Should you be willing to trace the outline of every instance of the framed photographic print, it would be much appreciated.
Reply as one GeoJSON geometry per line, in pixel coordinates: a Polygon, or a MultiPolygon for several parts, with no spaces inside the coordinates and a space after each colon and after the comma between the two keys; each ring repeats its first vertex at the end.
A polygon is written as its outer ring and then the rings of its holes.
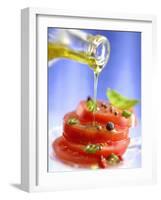
{"type": "Polygon", "coordinates": [[[155,17],[151,16],[120,15],[104,13],[97,14],[93,13],[61,11],[49,9],[27,8],[22,10],[21,31],[22,57],[21,61],[22,67],[21,76],[22,84],[21,91],[22,95],[21,104],[22,117],[21,128],[22,137],[21,144],[22,148],[21,161],[21,187],[27,191],[46,191],[81,188],[98,187],[106,187],[110,185],[127,184],[143,184],[154,183],[156,177],[154,144],[155,140],[152,98],[151,93],[152,89],[155,48],[155,17]]]}

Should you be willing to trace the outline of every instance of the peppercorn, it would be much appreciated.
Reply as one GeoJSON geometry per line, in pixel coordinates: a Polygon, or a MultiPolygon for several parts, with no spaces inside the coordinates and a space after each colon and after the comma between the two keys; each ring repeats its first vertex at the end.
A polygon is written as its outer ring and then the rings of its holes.
{"type": "Polygon", "coordinates": [[[100,125],[96,125],[96,129],[99,130],[103,129],[102,128],[102,126],[100,125]]]}
{"type": "Polygon", "coordinates": [[[89,95],[87,98],[87,101],[93,100],[92,99],[89,95]]]}
{"type": "Polygon", "coordinates": [[[101,103],[101,107],[105,108],[106,110],[107,106],[106,103],[102,102],[104,103],[101,103]]]}
{"type": "Polygon", "coordinates": [[[110,131],[111,131],[115,128],[114,123],[110,122],[109,121],[106,125],[106,129],[110,131]]]}
{"type": "Polygon", "coordinates": [[[113,113],[113,108],[114,107],[110,106],[110,112],[113,113]]]}

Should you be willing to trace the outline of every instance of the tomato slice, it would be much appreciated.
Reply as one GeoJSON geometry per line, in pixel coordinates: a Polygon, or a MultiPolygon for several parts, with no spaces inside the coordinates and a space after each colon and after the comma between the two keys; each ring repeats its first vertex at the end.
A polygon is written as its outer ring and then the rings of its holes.
{"type": "Polygon", "coordinates": [[[74,166],[83,167],[87,167],[98,166],[102,168],[107,168],[108,166],[105,159],[107,157],[113,153],[119,156],[119,157],[122,156],[128,146],[130,139],[129,139],[122,141],[116,142],[110,145],[104,144],[104,145],[101,150],[93,154],[89,153],[88,153],[84,151],[85,147],[84,145],[80,145],[72,143],[68,141],[62,136],[61,136],[54,141],[52,145],[56,155],[61,161],[69,165],[74,166]]]}
{"type": "MultiPolygon", "coordinates": [[[[95,121],[99,122],[100,123],[105,123],[109,122],[109,121],[122,127],[130,127],[135,123],[131,117],[127,118],[123,117],[122,115],[122,111],[102,101],[97,101],[97,110],[95,113],[95,121]]],[[[88,107],[87,106],[87,101],[81,101],[78,106],[76,110],[76,112],[80,119],[84,121],[92,121],[94,120],[94,116],[93,112],[89,111],[88,107]]]]}
{"type": "Polygon", "coordinates": [[[98,157],[102,156],[107,157],[112,154],[114,154],[118,156],[122,156],[125,152],[130,142],[130,140],[128,137],[127,139],[118,141],[116,142],[105,143],[97,144],[94,145],[98,145],[102,148],[101,149],[93,153],[88,153],[88,151],[86,151],[86,147],[90,145],[85,145],[73,143],[68,141],[67,139],[66,141],[66,145],[71,149],[74,151],[76,151],[80,153],[86,155],[90,155],[95,157],[99,156],[98,157]]]}
{"type": "Polygon", "coordinates": [[[63,136],[62,136],[58,138],[53,142],[52,146],[54,150],[57,157],[63,162],[69,165],[73,166],[78,165],[80,167],[88,167],[92,165],[98,165],[99,159],[97,157],[91,156],[87,154],[83,154],[76,150],[69,148],[67,141],[63,136]]]}
{"type": "Polygon", "coordinates": [[[97,123],[94,125],[93,126],[93,122],[86,122],[78,121],[78,123],[76,124],[72,124],[72,125],[68,123],[69,119],[73,119],[72,118],[79,120],[79,119],[78,115],[74,112],[72,112],[65,115],[64,120],[63,134],[65,138],[72,142],[73,142],[81,144],[98,143],[102,143],[110,141],[116,141],[126,139],[128,138],[128,134],[129,130],[127,127],[120,127],[117,125],[115,125],[115,129],[111,131],[110,131],[106,129],[106,125],[97,123]]]}

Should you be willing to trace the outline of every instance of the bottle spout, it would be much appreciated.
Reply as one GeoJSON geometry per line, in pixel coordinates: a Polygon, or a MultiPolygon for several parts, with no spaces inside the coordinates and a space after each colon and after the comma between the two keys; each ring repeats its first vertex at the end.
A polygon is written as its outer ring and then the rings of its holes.
{"type": "Polygon", "coordinates": [[[90,36],[90,42],[89,46],[87,50],[88,54],[96,60],[96,65],[99,66],[100,69],[99,72],[102,70],[107,63],[109,59],[110,55],[110,43],[108,39],[108,38],[105,37],[101,35],[98,35],[94,36],[90,36]]]}

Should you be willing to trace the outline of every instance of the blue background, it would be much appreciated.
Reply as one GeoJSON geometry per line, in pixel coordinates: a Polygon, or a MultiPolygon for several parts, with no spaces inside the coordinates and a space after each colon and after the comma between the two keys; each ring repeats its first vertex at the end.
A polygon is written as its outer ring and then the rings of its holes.
{"type": "MultiPolygon", "coordinates": [[[[97,99],[107,100],[106,96],[106,92],[107,88],[111,88],[116,90],[120,93],[130,98],[135,98],[141,101],[141,33],[139,32],[106,31],[98,30],[82,30],[93,35],[99,34],[108,37],[111,47],[111,52],[110,56],[109,61],[103,70],[99,77],[97,99]]],[[[93,72],[87,65],[76,62],[71,60],[65,59],[59,59],[52,64],[48,69],[48,115],[49,130],[56,126],[62,125],[62,119],[65,113],[71,111],[75,109],[80,100],[86,99],[88,95],[93,96],[93,83],[94,79],[93,72]]],[[[141,104],[138,104],[135,108],[139,124],[140,124],[141,114],[141,104]]],[[[48,28],[48,35],[49,33],[55,28],[48,28]]],[[[140,130],[136,132],[139,137],[140,133],[141,135],[140,130]]]]}

